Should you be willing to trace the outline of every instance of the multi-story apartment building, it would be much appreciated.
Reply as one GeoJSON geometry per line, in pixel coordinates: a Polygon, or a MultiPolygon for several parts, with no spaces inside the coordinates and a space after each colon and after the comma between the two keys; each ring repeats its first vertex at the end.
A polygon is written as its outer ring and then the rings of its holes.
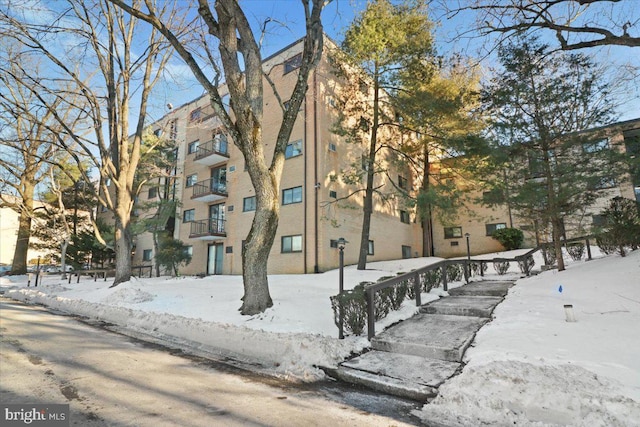
{"type": "MultiPolygon", "coordinates": [[[[338,265],[339,256],[336,242],[341,237],[350,242],[345,250],[345,263],[357,262],[362,221],[362,195],[346,198],[356,187],[344,183],[338,176],[360,159],[367,149],[345,141],[331,131],[337,115],[334,99],[335,79],[326,54],[310,78],[308,92],[299,113],[285,155],[286,159],[281,184],[281,207],[279,228],[269,260],[269,273],[312,273],[334,268],[338,265]]],[[[177,141],[177,176],[175,196],[180,202],[173,236],[189,246],[193,262],[181,269],[184,274],[241,274],[241,248],[250,228],[255,208],[255,195],[240,151],[227,138],[219,120],[213,113],[206,96],[173,109],[152,126],[156,134],[177,141]]],[[[369,248],[369,261],[382,260],[413,256],[420,251],[420,231],[409,209],[404,208],[400,200],[389,200],[376,207],[372,220],[369,248]]],[[[296,79],[302,45],[297,42],[264,60],[263,65],[284,100],[292,90],[296,79]]],[[[283,114],[273,93],[266,88],[264,96],[264,118],[263,137],[267,155],[271,155],[283,114]]],[[[152,236],[143,234],[136,237],[134,264],[150,264],[153,259],[152,236]]],[[[412,181],[407,171],[399,170],[382,156],[378,160],[389,168],[389,174],[407,185],[412,181]]],[[[149,187],[139,197],[140,201],[154,200],[158,195],[157,188],[149,187]]],[[[384,185],[386,179],[380,175],[375,186],[384,185]]]]}
{"type": "MultiPolygon", "coordinates": [[[[340,178],[343,171],[353,167],[367,153],[367,147],[349,142],[332,131],[338,115],[335,99],[340,85],[325,54],[309,81],[309,89],[299,113],[285,155],[286,159],[281,184],[281,207],[279,227],[269,260],[269,274],[321,272],[338,267],[339,255],[337,240],[342,237],[350,242],[344,250],[346,264],[357,263],[362,222],[362,196],[357,187],[340,178]],[[356,196],[345,198],[355,192],[356,196]]],[[[205,96],[171,110],[151,127],[155,134],[175,141],[177,149],[176,178],[173,196],[180,202],[173,230],[174,237],[184,242],[192,255],[192,262],[181,270],[183,274],[241,274],[242,245],[249,231],[255,208],[255,195],[241,153],[229,140],[205,96]]],[[[489,235],[497,229],[511,226],[527,230],[527,243],[535,246],[536,238],[532,224],[505,206],[490,208],[477,203],[460,213],[454,224],[433,224],[433,254],[444,257],[467,255],[467,243],[472,254],[500,251],[502,246],[489,235]]],[[[371,223],[368,261],[414,257],[422,253],[422,229],[412,208],[407,208],[400,197],[393,197],[375,205],[371,223]]],[[[264,68],[283,99],[292,91],[297,75],[302,45],[296,42],[264,60],[264,68]]],[[[264,118],[263,137],[267,155],[271,155],[283,114],[274,94],[266,88],[264,95],[264,118]]],[[[414,181],[410,172],[383,154],[378,160],[388,171],[376,176],[376,187],[396,188],[403,185],[410,192],[414,181]]],[[[635,139],[637,148],[640,119],[601,130],[613,145],[635,139]]],[[[603,198],[582,216],[597,221],[597,214],[610,198],[617,195],[633,198],[633,186],[626,182],[603,191],[603,198]]],[[[149,265],[153,263],[153,242],[149,233],[136,236],[133,265],[149,265]]],[[[155,187],[148,187],[139,197],[141,201],[157,199],[159,193],[155,187]]],[[[460,181],[455,184],[472,187],[471,183],[460,181]]],[[[634,182],[637,195],[640,182],[634,182]]]]}
{"type": "MultiPolygon", "coordinates": [[[[433,228],[434,254],[443,257],[463,256],[467,254],[466,239],[468,234],[471,254],[486,253],[501,250],[501,245],[490,236],[498,228],[513,227],[523,230],[525,235],[525,246],[533,247],[542,242],[551,242],[550,230],[536,224],[531,218],[521,215],[507,205],[488,207],[480,203],[474,203],[461,211],[455,224],[440,225],[436,223],[433,228]]],[[[583,236],[592,232],[594,228],[603,224],[602,211],[608,206],[611,199],[615,197],[622,197],[640,201],[640,169],[628,171],[611,171],[611,178],[602,180],[597,189],[597,198],[580,212],[564,218],[564,237],[569,238],[583,236]]],[[[592,137],[583,149],[588,150],[610,149],[617,150],[632,159],[640,155],[640,117],[595,129],[587,130],[583,132],[592,137]]],[[[458,178],[456,185],[471,188],[470,200],[481,200],[483,195],[481,191],[473,191],[474,184],[458,178]]],[[[594,162],[593,167],[599,168],[594,162]]]]}

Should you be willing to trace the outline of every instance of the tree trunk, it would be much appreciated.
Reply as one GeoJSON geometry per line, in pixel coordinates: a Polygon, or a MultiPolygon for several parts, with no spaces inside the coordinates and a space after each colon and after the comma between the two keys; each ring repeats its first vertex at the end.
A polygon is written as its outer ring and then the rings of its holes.
{"type": "MultiPolygon", "coordinates": [[[[28,203],[27,200],[24,200],[24,207],[21,209],[19,217],[19,225],[11,272],[12,275],[21,275],[27,273],[27,259],[29,243],[31,231],[31,226],[32,218],[28,210],[33,210],[26,207],[28,203]]],[[[31,208],[33,202],[31,200],[31,208]]]]}
{"type": "MultiPolygon", "coordinates": [[[[431,204],[429,203],[423,208],[425,211],[420,213],[422,220],[422,242],[423,246],[422,251],[422,255],[426,257],[433,256],[433,233],[431,217],[431,204]]],[[[430,174],[430,163],[428,147],[425,146],[423,154],[423,169],[422,186],[420,191],[424,194],[428,192],[430,181],[429,182],[430,174]]]]}
{"type": "Polygon", "coordinates": [[[561,219],[556,217],[552,219],[552,233],[554,246],[556,255],[556,259],[558,271],[562,271],[565,270],[564,259],[563,259],[561,239],[561,219]]]}
{"type": "Polygon", "coordinates": [[[377,65],[374,68],[373,82],[374,80],[373,121],[369,145],[369,151],[367,161],[367,178],[364,201],[363,202],[363,219],[361,235],[360,250],[357,268],[359,270],[365,270],[366,266],[369,244],[371,217],[373,210],[373,194],[375,159],[377,148],[377,134],[379,126],[379,77],[377,65]]]}
{"type": "Polygon", "coordinates": [[[114,287],[121,283],[129,281],[131,278],[131,260],[132,242],[128,222],[123,222],[119,215],[116,215],[115,226],[115,260],[116,266],[114,283],[110,287],[114,287]]]}
{"type": "Polygon", "coordinates": [[[243,279],[244,290],[243,303],[240,309],[242,315],[251,315],[263,312],[273,304],[269,291],[267,272],[268,258],[277,230],[279,218],[278,181],[272,180],[270,174],[265,171],[257,179],[253,180],[256,191],[256,210],[251,228],[242,251],[243,279]]]}

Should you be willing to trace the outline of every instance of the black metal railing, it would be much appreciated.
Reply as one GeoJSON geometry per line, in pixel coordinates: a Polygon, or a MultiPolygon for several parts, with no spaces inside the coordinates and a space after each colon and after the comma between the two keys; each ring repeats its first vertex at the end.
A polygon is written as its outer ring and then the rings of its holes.
{"type": "MultiPolygon", "coordinates": [[[[521,255],[511,258],[503,258],[481,259],[475,258],[443,260],[422,268],[376,283],[365,286],[365,292],[367,311],[367,327],[369,340],[375,336],[375,310],[374,299],[377,291],[402,284],[412,285],[417,307],[421,305],[421,287],[427,273],[441,268],[440,281],[444,290],[448,291],[448,283],[447,266],[461,264],[464,270],[464,276],[466,283],[475,270],[483,277],[487,263],[516,262],[523,274],[530,275],[533,265],[533,253],[546,250],[554,243],[545,243],[521,255]],[[471,268],[474,264],[479,266],[478,270],[471,268]]],[[[590,235],[563,240],[561,245],[565,247],[571,243],[575,243],[584,241],[587,252],[586,260],[592,260],[590,241],[594,236],[590,235]]]]}
{"type": "Polygon", "coordinates": [[[226,232],[225,228],[226,220],[222,219],[214,218],[199,220],[191,222],[190,237],[201,236],[210,236],[208,235],[217,236],[225,236],[226,232]]]}
{"type": "Polygon", "coordinates": [[[448,291],[448,280],[447,267],[451,265],[462,265],[464,272],[465,281],[468,283],[472,273],[472,264],[479,264],[478,272],[482,276],[484,276],[485,265],[491,262],[518,262],[524,274],[530,275],[532,266],[529,260],[536,251],[540,250],[540,248],[534,248],[524,254],[511,258],[477,259],[453,259],[443,260],[430,265],[383,281],[365,286],[365,291],[367,310],[367,327],[369,340],[375,336],[375,307],[374,303],[375,293],[381,290],[406,283],[413,287],[416,302],[416,306],[421,306],[421,296],[422,282],[427,273],[440,269],[440,282],[443,286],[443,290],[448,291]]]}
{"type": "Polygon", "coordinates": [[[193,191],[192,198],[195,198],[211,194],[214,194],[226,197],[228,195],[227,190],[226,180],[224,181],[215,178],[211,178],[206,180],[198,182],[193,185],[193,191]]]}
{"type": "Polygon", "coordinates": [[[208,156],[213,154],[217,154],[229,158],[228,147],[228,143],[226,138],[216,138],[212,140],[198,146],[195,152],[195,160],[201,159],[208,156]]]}

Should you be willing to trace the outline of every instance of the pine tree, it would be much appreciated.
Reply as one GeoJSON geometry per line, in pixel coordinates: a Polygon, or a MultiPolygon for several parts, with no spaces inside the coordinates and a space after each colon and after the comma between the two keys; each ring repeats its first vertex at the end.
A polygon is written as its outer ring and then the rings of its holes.
{"type": "Polygon", "coordinates": [[[614,117],[614,107],[610,97],[611,85],[604,80],[603,71],[585,55],[550,51],[549,47],[534,38],[521,38],[498,49],[502,69],[484,89],[484,100],[492,121],[492,130],[495,134],[493,164],[497,166],[488,180],[489,188],[524,218],[532,219],[537,230],[549,228],[559,271],[564,269],[561,247],[565,219],[591,204],[599,191],[614,180],[616,171],[627,171],[621,165],[621,158],[616,150],[606,145],[598,134],[583,131],[610,123],[614,117]]]}

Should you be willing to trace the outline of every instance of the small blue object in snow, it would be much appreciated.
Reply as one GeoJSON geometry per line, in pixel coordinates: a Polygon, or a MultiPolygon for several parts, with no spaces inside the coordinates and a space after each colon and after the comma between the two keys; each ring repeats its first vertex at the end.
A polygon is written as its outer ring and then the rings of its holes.
{"type": "Polygon", "coordinates": [[[563,292],[563,288],[561,284],[558,289],[558,292],[561,293],[563,292]]]}

